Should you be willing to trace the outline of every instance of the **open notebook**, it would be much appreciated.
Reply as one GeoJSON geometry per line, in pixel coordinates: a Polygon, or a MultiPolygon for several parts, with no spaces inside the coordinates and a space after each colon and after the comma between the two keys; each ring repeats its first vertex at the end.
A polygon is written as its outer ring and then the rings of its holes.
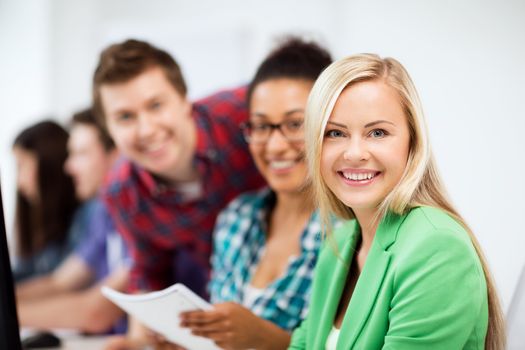
{"type": "Polygon", "coordinates": [[[0,271],[0,349],[21,350],[21,346],[14,291],[13,278],[11,269],[7,242],[7,238],[1,192],[1,183],[0,185],[0,271]]]}
{"type": "Polygon", "coordinates": [[[220,348],[209,339],[194,335],[191,332],[188,328],[180,327],[180,321],[179,316],[181,312],[193,310],[210,310],[214,307],[202,299],[182,284],[177,283],[165,289],[144,294],[127,294],[121,293],[108,287],[102,287],[102,293],[109,299],[129,314],[134,317],[150,329],[162,335],[168,340],[180,345],[189,350],[219,350],[220,348]]]}

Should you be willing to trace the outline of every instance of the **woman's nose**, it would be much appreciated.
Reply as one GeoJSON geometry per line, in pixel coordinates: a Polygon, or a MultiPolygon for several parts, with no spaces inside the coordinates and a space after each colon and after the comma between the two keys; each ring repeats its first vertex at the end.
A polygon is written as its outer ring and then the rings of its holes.
{"type": "Polygon", "coordinates": [[[369,154],[366,143],[361,138],[355,137],[350,140],[347,147],[344,152],[343,157],[345,160],[352,161],[361,161],[369,159],[369,154]]]}

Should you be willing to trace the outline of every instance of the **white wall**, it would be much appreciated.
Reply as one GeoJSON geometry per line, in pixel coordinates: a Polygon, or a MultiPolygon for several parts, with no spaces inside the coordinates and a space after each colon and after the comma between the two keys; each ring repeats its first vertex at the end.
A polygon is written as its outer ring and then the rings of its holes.
{"type": "Polygon", "coordinates": [[[525,262],[525,230],[520,218],[524,210],[525,187],[523,177],[525,166],[525,139],[520,133],[525,130],[525,117],[521,103],[525,100],[525,66],[525,47],[522,42],[525,31],[525,3],[521,1],[410,1],[348,1],[341,12],[346,19],[339,44],[353,52],[374,52],[395,57],[405,64],[416,84],[424,104],[435,154],[450,195],[479,238],[494,273],[505,307],[509,302],[521,267],[525,262]]]}
{"type": "MultiPolygon", "coordinates": [[[[197,97],[221,87],[246,81],[272,44],[273,37],[283,33],[302,33],[320,39],[339,57],[358,52],[373,52],[398,58],[410,71],[424,103],[435,153],[451,196],[478,236],[494,273],[505,307],[510,301],[520,267],[524,264],[525,232],[519,219],[524,208],[525,186],[521,180],[525,165],[525,138],[520,134],[525,128],[525,117],[520,103],[525,100],[525,67],[525,48],[522,43],[525,26],[525,3],[519,0],[493,1],[468,0],[328,1],[271,0],[259,1],[228,0],[222,1],[108,0],[32,0],[28,1],[0,0],[0,94],[4,113],[0,130],[0,162],[5,197],[13,189],[14,169],[9,149],[13,137],[19,129],[39,116],[52,113],[64,121],[73,111],[89,103],[91,75],[100,49],[109,43],[132,36],[148,39],[172,52],[181,64],[190,85],[190,96],[197,97]]],[[[12,200],[5,205],[8,218],[12,216],[12,200]]]]}
{"type": "Polygon", "coordinates": [[[5,213],[8,226],[12,225],[8,220],[14,216],[15,178],[15,167],[13,158],[11,154],[11,147],[14,138],[20,129],[45,116],[50,116],[53,111],[51,105],[52,92],[49,88],[53,80],[51,54],[50,12],[49,1],[45,0],[13,1],[6,1],[0,0],[0,134],[0,172],[2,183],[5,213]]]}

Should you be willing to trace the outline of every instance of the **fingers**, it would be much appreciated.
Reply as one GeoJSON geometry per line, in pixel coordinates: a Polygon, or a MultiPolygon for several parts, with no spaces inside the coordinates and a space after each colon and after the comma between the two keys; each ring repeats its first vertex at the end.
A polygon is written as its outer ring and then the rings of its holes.
{"type": "Polygon", "coordinates": [[[186,349],[178,345],[172,343],[166,342],[162,343],[156,343],[154,349],[157,350],[186,350],[186,349]]]}
{"type": "Polygon", "coordinates": [[[187,350],[179,345],[175,344],[171,342],[161,334],[151,330],[147,330],[146,334],[150,341],[152,345],[148,347],[148,346],[140,350],[148,350],[152,349],[157,350],[187,350]]]}
{"type": "Polygon", "coordinates": [[[214,305],[214,311],[195,311],[186,313],[181,315],[181,326],[190,328],[192,333],[196,335],[208,338],[213,341],[219,346],[224,349],[242,348],[244,346],[241,340],[245,334],[246,327],[250,322],[252,313],[240,305],[235,303],[224,303],[214,305]]]}
{"type": "Polygon", "coordinates": [[[228,320],[224,320],[220,321],[206,324],[195,325],[190,328],[193,334],[202,336],[209,337],[209,334],[216,333],[223,333],[232,331],[232,322],[228,320]]]}
{"type": "Polygon", "coordinates": [[[206,337],[213,341],[222,348],[226,348],[231,344],[233,336],[233,332],[227,332],[221,331],[223,332],[213,332],[207,333],[206,337]],[[219,345],[219,344],[223,344],[224,345],[219,345]]]}
{"type": "Polygon", "coordinates": [[[104,347],[104,350],[125,350],[127,345],[127,340],[128,339],[123,336],[113,336],[115,337],[110,337],[104,347]]]}
{"type": "Polygon", "coordinates": [[[205,312],[199,311],[197,312],[192,312],[181,315],[181,326],[184,327],[190,328],[193,334],[209,338],[213,340],[218,339],[222,340],[228,338],[228,333],[231,329],[232,324],[228,317],[221,312],[211,311],[205,312]]]}
{"type": "Polygon", "coordinates": [[[124,336],[114,336],[110,337],[104,347],[104,350],[174,350],[186,350],[186,349],[176,344],[170,342],[160,334],[150,331],[147,333],[148,339],[139,338],[132,338],[124,336]]]}
{"type": "Polygon", "coordinates": [[[181,321],[181,327],[187,327],[191,328],[221,321],[223,317],[221,314],[214,311],[193,311],[195,312],[184,313],[180,315],[181,321]]]}
{"type": "Polygon", "coordinates": [[[133,339],[128,338],[124,336],[114,336],[109,338],[108,342],[104,345],[104,350],[136,350],[143,349],[145,345],[143,341],[140,341],[133,339]]]}
{"type": "Polygon", "coordinates": [[[209,313],[206,311],[199,310],[195,310],[193,311],[188,311],[180,313],[180,317],[181,319],[191,317],[191,318],[196,317],[197,317],[202,314],[209,313]]]}

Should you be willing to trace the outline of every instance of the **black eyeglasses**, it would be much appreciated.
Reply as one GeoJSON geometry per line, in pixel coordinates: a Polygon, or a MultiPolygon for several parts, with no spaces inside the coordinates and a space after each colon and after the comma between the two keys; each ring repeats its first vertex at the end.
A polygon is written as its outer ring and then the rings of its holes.
{"type": "Polygon", "coordinates": [[[304,141],[304,119],[290,119],[278,124],[259,122],[246,122],[240,125],[245,139],[247,143],[266,143],[275,129],[279,130],[284,137],[289,141],[293,142],[304,141]]]}

